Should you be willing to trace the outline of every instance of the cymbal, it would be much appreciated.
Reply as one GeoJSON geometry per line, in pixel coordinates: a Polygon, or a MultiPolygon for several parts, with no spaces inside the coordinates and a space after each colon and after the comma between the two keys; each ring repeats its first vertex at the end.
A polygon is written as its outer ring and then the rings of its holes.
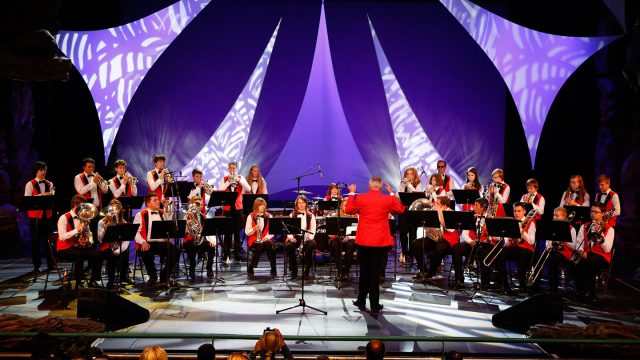
{"type": "Polygon", "coordinates": [[[311,199],[316,200],[323,200],[324,198],[325,197],[316,196],[311,199]]]}
{"type": "Polygon", "coordinates": [[[303,189],[299,191],[295,190],[294,190],[291,192],[302,194],[308,195],[309,194],[313,194],[312,192],[306,191],[303,189]]]}
{"type": "MultiPolygon", "coordinates": [[[[350,194],[348,193],[346,194],[345,194],[340,195],[344,198],[346,198],[350,196],[350,194]]],[[[356,193],[352,193],[355,194],[359,194],[358,192],[354,192],[356,193]]]]}

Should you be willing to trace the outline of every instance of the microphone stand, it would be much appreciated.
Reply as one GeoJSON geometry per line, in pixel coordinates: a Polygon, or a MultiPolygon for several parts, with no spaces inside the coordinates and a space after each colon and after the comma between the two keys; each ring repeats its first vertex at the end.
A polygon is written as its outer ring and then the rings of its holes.
{"type": "Polygon", "coordinates": [[[302,258],[303,274],[301,284],[301,297],[299,300],[299,304],[283,309],[276,311],[276,314],[293,309],[298,307],[302,307],[302,311],[304,314],[306,307],[326,315],[327,315],[327,312],[308,305],[306,303],[304,297],[305,280],[304,271],[305,256],[304,245],[304,233],[314,234],[312,232],[302,229],[292,225],[288,225],[281,220],[281,223],[287,234],[291,234],[289,227],[293,228],[296,232],[300,232],[303,234],[302,243],[302,247],[303,249],[302,254],[302,258]]]}
{"type": "Polygon", "coordinates": [[[314,171],[305,173],[305,174],[297,176],[291,179],[292,180],[296,180],[297,182],[297,188],[296,192],[300,195],[300,190],[301,192],[300,186],[301,178],[317,174],[323,172],[319,169],[314,171]]]}

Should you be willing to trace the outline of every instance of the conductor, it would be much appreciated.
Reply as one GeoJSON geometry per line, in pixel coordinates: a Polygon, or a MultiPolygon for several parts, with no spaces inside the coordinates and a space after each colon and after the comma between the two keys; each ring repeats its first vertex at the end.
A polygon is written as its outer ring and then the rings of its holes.
{"type": "Polygon", "coordinates": [[[369,193],[355,195],[356,187],[355,183],[349,186],[350,193],[346,205],[346,214],[359,214],[358,228],[356,235],[356,242],[360,259],[360,273],[358,298],[352,303],[360,308],[365,308],[366,300],[368,294],[372,312],[379,312],[383,309],[383,305],[379,304],[379,274],[385,258],[387,246],[392,245],[394,241],[390,235],[389,222],[389,213],[399,214],[404,212],[405,208],[393,193],[390,185],[384,184],[390,195],[385,195],[380,192],[383,185],[381,177],[373,176],[369,182],[369,193]]]}

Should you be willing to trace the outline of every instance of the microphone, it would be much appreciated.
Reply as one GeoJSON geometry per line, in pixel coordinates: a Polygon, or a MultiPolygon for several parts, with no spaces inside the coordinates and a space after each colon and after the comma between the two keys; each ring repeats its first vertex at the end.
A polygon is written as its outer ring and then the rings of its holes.
{"type": "Polygon", "coordinates": [[[323,178],[323,173],[320,166],[320,163],[317,163],[317,168],[321,178],[323,178]]]}

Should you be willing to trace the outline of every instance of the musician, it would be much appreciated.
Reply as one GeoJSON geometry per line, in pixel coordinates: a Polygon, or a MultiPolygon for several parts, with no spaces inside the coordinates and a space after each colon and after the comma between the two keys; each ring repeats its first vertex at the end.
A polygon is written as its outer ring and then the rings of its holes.
{"type": "Polygon", "coordinates": [[[134,181],[130,174],[126,170],[127,164],[125,160],[120,159],[120,160],[115,161],[114,165],[116,172],[116,176],[115,176],[109,180],[109,188],[113,194],[113,198],[117,199],[122,196],[128,197],[133,196],[137,196],[137,186],[134,181]]]}
{"type": "Polygon", "coordinates": [[[108,182],[102,178],[99,174],[94,173],[95,167],[95,160],[91,158],[85,158],[83,161],[83,172],[75,176],[74,181],[74,186],[78,195],[82,195],[86,198],[93,198],[93,204],[100,209],[102,206],[102,194],[105,194],[109,191],[108,182]]]}
{"type": "Polygon", "coordinates": [[[124,284],[129,284],[133,285],[135,283],[128,277],[129,249],[128,251],[129,242],[113,243],[102,243],[108,227],[113,225],[126,223],[123,217],[122,206],[121,202],[116,199],[112,199],[109,203],[109,208],[118,212],[113,215],[109,213],[101,219],[98,223],[97,233],[100,244],[99,248],[100,258],[99,262],[101,267],[104,261],[107,260],[107,269],[108,279],[107,288],[113,288],[116,272],[116,266],[119,268],[120,282],[124,284]]]}
{"type": "Polygon", "coordinates": [[[441,195],[436,198],[435,209],[438,213],[440,224],[438,231],[438,239],[427,237],[416,239],[414,247],[417,262],[420,273],[414,279],[421,281],[434,277],[445,255],[452,253],[452,247],[459,243],[459,234],[457,230],[453,229],[447,229],[443,216],[443,211],[451,211],[451,200],[445,195],[441,195]],[[425,250],[434,250],[429,260],[430,268],[425,270],[424,257],[425,250]]]}
{"type": "Polygon", "coordinates": [[[336,183],[331,183],[328,188],[327,191],[326,195],[324,199],[326,201],[342,201],[342,196],[340,192],[340,189],[336,183]]]}
{"type": "MultiPolygon", "coordinates": [[[[535,237],[536,227],[532,217],[531,219],[525,217],[526,213],[525,208],[526,204],[522,202],[515,202],[513,208],[514,218],[520,222],[521,234],[520,239],[516,239],[508,238],[504,248],[504,260],[516,260],[518,268],[519,286],[520,291],[527,291],[527,270],[529,270],[534,252],[535,244],[535,237]]],[[[498,273],[498,277],[506,282],[506,270],[503,262],[499,265],[498,273]]]]}
{"type": "MultiPolygon", "coordinates": [[[[399,259],[399,263],[405,263],[408,255],[411,258],[409,246],[415,239],[415,227],[411,228],[408,223],[407,215],[401,214],[398,219],[400,235],[401,253],[399,259]]],[[[418,192],[422,191],[420,178],[417,169],[413,167],[409,167],[404,171],[402,180],[398,188],[398,193],[403,192],[418,192]]]]}
{"type": "MultiPolygon", "coordinates": [[[[383,307],[379,302],[379,280],[380,270],[384,263],[384,258],[387,254],[391,239],[388,218],[390,212],[397,214],[404,212],[405,208],[395,196],[381,194],[383,183],[381,178],[374,176],[369,180],[369,193],[356,194],[356,184],[349,185],[350,194],[346,206],[346,214],[359,214],[359,223],[355,241],[358,246],[360,269],[359,288],[357,300],[352,303],[359,307],[364,307],[368,294],[370,303],[371,311],[376,312],[382,311],[383,307]]],[[[392,194],[392,188],[385,183],[386,190],[392,194]]]]}
{"type": "Polygon", "coordinates": [[[252,194],[268,194],[267,186],[266,181],[262,175],[258,164],[252,164],[247,174],[247,181],[251,188],[249,191],[245,191],[245,193],[252,194]]]}
{"type": "Polygon", "coordinates": [[[201,209],[203,217],[206,217],[207,211],[207,205],[209,202],[210,196],[215,189],[215,186],[208,183],[202,179],[203,172],[198,169],[192,170],[192,178],[194,185],[187,197],[189,200],[196,196],[200,197],[201,201],[201,209]]]}
{"type": "Polygon", "coordinates": [[[229,214],[227,215],[232,217],[233,229],[231,235],[225,235],[225,239],[223,243],[223,257],[227,266],[230,262],[230,255],[232,242],[235,261],[242,262],[240,239],[240,227],[242,219],[242,196],[243,192],[250,192],[251,188],[243,176],[236,174],[237,166],[237,162],[230,162],[228,166],[228,175],[224,176],[220,183],[219,190],[238,193],[235,204],[223,207],[223,210],[229,214]]]}
{"type": "Polygon", "coordinates": [[[610,185],[610,178],[605,174],[601,174],[597,179],[598,187],[600,191],[595,198],[595,203],[598,203],[604,205],[605,211],[612,214],[609,218],[608,222],[610,227],[615,227],[617,218],[621,213],[621,208],[620,204],[619,195],[615,191],[611,190],[610,185]]]}
{"type": "MultiPolygon", "coordinates": [[[[466,173],[467,175],[465,184],[463,186],[463,190],[477,190],[480,196],[482,196],[482,192],[483,188],[479,180],[477,168],[473,167],[469,167],[466,173]]],[[[462,211],[473,211],[475,206],[470,204],[462,204],[461,207],[462,211]]]]}
{"type": "Polygon", "coordinates": [[[574,275],[577,294],[578,298],[583,298],[589,302],[595,300],[596,275],[600,270],[609,267],[611,260],[611,252],[613,245],[615,234],[615,228],[602,219],[606,209],[599,201],[598,197],[596,197],[596,202],[591,208],[590,216],[592,221],[582,225],[579,230],[576,239],[576,248],[580,258],[579,263],[575,267],[574,275]]]}
{"type": "Polygon", "coordinates": [[[316,246],[314,239],[316,228],[316,219],[313,213],[309,212],[307,199],[304,195],[300,195],[296,198],[295,205],[295,209],[289,216],[293,218],[297,217],[301,219],[301,224],[300,228],[309,232],[298,235],[287,235],[285,247],[285,251],[288,259],[289,267],[291,274],[291,279],[297,278],[298,270],[298,266],[296,258],[296,250],[302,246],[304,264],[303,265],[303,277],[308,278],[312,262],[313,251],[316,246]]]}
{"type": "MultiPolygon", "coordinates": [[[[206,266],[208,278],[213,278],[213,270],[214,250],[217,245],[216,236],[205,236],[201,234],[204,227],[204,221],[206,217],[202,208],[203,199],[198,195],[193,195],[193,191],[189,196],[189,209],[186,218],[186,233],[183,240],[183,245],[189,260],[189,280],[195,281],[196,256],[199,251],[207,254],[207,261],[206,266]],[[194,225],[195,229],[192,228],[192,224],[194,225]],[[192,207],[197,208],[192,210],[192,207]]],[[[194,181],[197,185],[201,179],[197,179],[194,175],[194,181]]]]}
{"type": "MultiPolygon", "coordinates": [[[[461,241],[452,247],[452,260],[455,272],[455,278],[454,289],[457,290],[464,282],[464,273],[462,267],[462,260],[463,256],[467,257],[467,261],[471,261],[469,258],[474,250],[478,252],[482,244],[489,248],[488,235],[486,229],[486,213],[488,206],[487,200],[483,198],[478,198],[474,203],[473,207],[475,222],[475,228],[471,230],[463,230],[461,236],[461,241]]],[[[490,269],[482,264],[479,260],[481,282],[486,288],[489,284],[490,269]]],[[[483,259],[481,256],[477,258],[483,259]]]]}
{"type": "MultiPolygon", "coordinates": [[[[154,221],[162,221],[164,212],[160,208],[160,201],[156,192],[149,192],[144,198],[146,208],[137,213],[133,222],[135,224],[140,224],[135,238],[136,246],[136,250],[141,256],[149,277],[147,284],[151,286],[155,284],[158,280],[157,272],[154,262],[154,256],[159,255],[162,263],[169,264],[165,260],[168,254],[168,250],[174,251],[174,259],[177,264],[178,259],[178,251],[173,244],[169,243],[168,239],[164,237],[158,238],[151,238],[152,225],[154,221]]],[[[166,264],[160,273],[160,282],[165,283],[168,278],[168,267],[166,264]]]]}
{"type": "Polygon", "coordinates": [[[248,246],[253,252],[253,256],[247,270],[249,278],[254,276],[254,268],[258,265],[259,259],[263,251],[266,253],[270,263],[271,269],[270,273],[272,277],[277,276],[275,251],[272,239],[275,235],[269,234],[269,222],[272,215],[266,211],[267,204],[265,200],[259,197],[254,201],[253,210],[247,217],[245,228],[245,232],[248,237],[248,246]]]}
{"type": "Polygon", "coordinates": [[[570,182],[569,186],[565,192],[564,192],[559,206],[589,206],[590,202],[590,198],[588,193],[585,188],[583,179],[581,175],[574,175],[570,177],[570,182]]]}
{"type": "Polygon", "coordinates": [[[101,278],[101,265],[99,261],[99,252],[90,244],[93,244],[93,236],[91,231],[86,231],[87,225],[79,219],[76,213],[76,208],[80,205],[86,202],[86,198],[80,195],[75,195],[71,200],[71,210],[59,217],[57,224],[58,233],[57,246],[57,255],[59,259],[74,262],[76,285],[76,289],[82,281],[84,268],[83,264],[86,259],[92,270],[91,278],[87,285],[89,287],[101,287],[98,283],[101,278]]]}
{"type": "Polygon", "coordinates": [[[539,186],[537,180],[532,178],[533,179],[528,179],[526,183],[527,193],[522,196],[520,201],[525,203],[531,204],[536,211],[537,212],[536,219],[537,220],[541,219],[544,213],[545,201],[544,197],[538,193],[538,188],[539,186]]]}
{"type": "Polygon", "coordinates": [[[493,182],[487,187],[487,195],[489,199],[489,204],[491,208],[491,202],[497,202],[497,211],[495,215],[497,217],[505,217],[506,213],[504,209],[504,204],[509,202],[510,194],[510,188],[508,184],[504,182],[504,171],[499,168],[495,168],[491,174],[493,182]]]}
{"type": "Polygon", "coordinates": [[[444,182],[442,178],[439,174],[432,174],[429,179],[429,185],[426,187],[425,192],[426,197],[435,205],[438,196],[447,196],[447,192],[443,186],[444,182]]]}
{"type": "Polygon", "coordinates": [[[158,198],[158,202],[161,203],[164,199],[166,192],[168,188],[168,182],[167,180],[168,170],[165,169],[165,164],[166,160],[165,156],[161,154],[158,154],[154,156],[153,160],[155,168],[147,173],[146,178],[148,187],[148,191],[156,194],[158,198]]]}
{"type": "MultiPolygon", "coordinates": [[[[567,269],[571,267],[570,259],[571,259],[576,241],[576,231],[574,227],[570,226],[571,242],[563,242],[560,244],[555,244],[551,241],[547,241],[546,244],[547,251],[550,251],[546,266],[548,267],[549,283],[549,289],[550,293],[557,294],[558,292],[560,273],[560,268],[563,264],[567,269]]],[[[567,220],[567,210],[563,207],[558,207],[554,209],[553,216],[553,220],[559,220],[557,221],[567,220]]]]}
{"type": "MultiPolygon", "coordinates": [[[[48,245],[48,235],[53,225],[53,211],[50,209],[44,211],[40,210],[29,210],[27,213],[29,220],[32,250],[32,262],[34,269],[34,273],[38,274],[41,264],[41,247],[44,243],[47,265],[47,269],[51,270],[55,267],[52,261],[50,249],[48,245]]],[[[24,196],[50,196],[54,195],[55,189],[53,183],[45,179],[47,170],[47,165],[41,161],[35,161],[34,168],[35,178],[27,182],[25,186],[24,196]]]]}
{"type": "Polygon", "coordinates": [[[443,182],[442,186],[445,191],[447,196],[451,198],[453,195],[451,190],[456,188],[453,180],[450,176],[445,173],[447,167],[447,163],[441,159],[437,163],[437,174],[442,178],[443,182]]]}

